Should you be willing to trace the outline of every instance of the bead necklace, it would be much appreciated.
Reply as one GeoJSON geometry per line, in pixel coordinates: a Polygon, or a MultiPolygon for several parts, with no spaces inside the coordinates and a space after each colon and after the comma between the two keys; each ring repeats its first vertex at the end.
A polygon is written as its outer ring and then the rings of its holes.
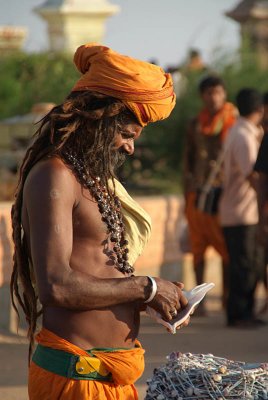
{"type": "Polygon", "coordinates": [[[128,263],[128,254],[129,250],[127,246],[128,242],[125,238],[125,227],[122,216],[121,203],[117,196],[109,194],[106,186],[101,183],[101,177],[89,178],[86,167],[82,161],[80,160],[73,154],[65,152],[65,155],[72,166],[79,182],[89,190],[92,196],[97,202],[99,211],[102,216],[102,221],[106,224],[108,231],[108,238],[113,244],[113,252],[108,252],[109,257],[110,259],[118,270],[124,273],[134,273],[134,268],[128,263]]]}

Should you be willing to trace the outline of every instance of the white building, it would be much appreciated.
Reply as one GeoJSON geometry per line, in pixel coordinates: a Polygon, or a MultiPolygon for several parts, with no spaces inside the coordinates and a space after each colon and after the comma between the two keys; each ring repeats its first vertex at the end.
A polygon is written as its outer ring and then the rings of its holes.
{"type": "Polygon", "coordinates": [[[79,45],[89,42],[97,42],[102,43],[105,31],[105,22],[107,18],[120,11],[119,7],[111,4],[106,0],[47,0],[40,6],[35,8],[34,11],[46,20],[47,24],[49,40],[49,50],[55,52],[63,51],[73,53],[79,45]]]}

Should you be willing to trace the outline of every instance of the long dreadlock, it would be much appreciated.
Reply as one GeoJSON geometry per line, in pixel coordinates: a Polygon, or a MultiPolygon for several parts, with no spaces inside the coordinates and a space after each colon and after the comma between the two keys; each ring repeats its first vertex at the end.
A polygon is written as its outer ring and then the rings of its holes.
{"type": "Polygon", "coordinates": [[[28,326],[29,350],[29,363],[34,345],[34,336],[37,326],[37,319],[42,313],[42,309],[39,305],[38,298],[34,285],[26,241],[22,226],[22,210],[24,185],[27,177],[34,165],[42,159],[54,156],[58,156],[72,169],[64,155],[66,151],[75,151],[76,155],[84,162],[90,172],[90,177],[99,176],[108,189],[108,180],[115,177],[115,167],[120,161],[120,155],[113,148],[113,142],[116,134],[123,128],[124,124],[137,122],[134,116],[120,100],[93,92],[73,92],[61,105],[55,107],[40,121],[41,123],[33,138],[33,143],[27,151],[20,169],[20,174],[15,196],[15,201],[11,211],[14,247],[13,268],[10,287],[12,303],[19,318],[18,304],[20,305],[25,315],[28,326]]]}

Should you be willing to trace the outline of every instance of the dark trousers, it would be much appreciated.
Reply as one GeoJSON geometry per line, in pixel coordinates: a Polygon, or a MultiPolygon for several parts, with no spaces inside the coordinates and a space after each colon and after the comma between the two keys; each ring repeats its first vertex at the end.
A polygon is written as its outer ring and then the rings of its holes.
{"type": "Polygon", "coordinates": [[[254,317],[254,294],[260,273],[260,268],[262,261],[263,251],[260,245],[259,246],[256,239],[257,225],[238,225],[240,226],[224,227],[223,229],[226,243],[230,258],[229,273],[229,294],[227,304],[227,322],[231,324],[237,321],[248,320],[254,317]]]}

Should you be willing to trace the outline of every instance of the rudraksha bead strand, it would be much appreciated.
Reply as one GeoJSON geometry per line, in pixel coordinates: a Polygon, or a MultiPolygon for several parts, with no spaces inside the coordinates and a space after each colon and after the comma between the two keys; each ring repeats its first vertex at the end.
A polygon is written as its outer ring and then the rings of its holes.
{"type": "Polygon", "coordinates": [[[109,253],[109,256],[118,270],[124,273],[134,273],[134,268],[128,263],[128,255],[129,251],[128,246],[128,242],[125,237],[125,227],[122,214],[120,199],[115,195],[109,194],[107,187],[102,183],[100,177],[92,177],[88,174],[87,169],[83,162],[77,158],[75,154],[66,152],[65,155],[67,159],[68,163],[72,165],[74,173],[81,184],[89,190],[92,196],[96,200],[99,211],[102,217],[102,221],[106,224],[108,232],[108,238],[113,245],[112,249],[113,251],[109,253]]]}

